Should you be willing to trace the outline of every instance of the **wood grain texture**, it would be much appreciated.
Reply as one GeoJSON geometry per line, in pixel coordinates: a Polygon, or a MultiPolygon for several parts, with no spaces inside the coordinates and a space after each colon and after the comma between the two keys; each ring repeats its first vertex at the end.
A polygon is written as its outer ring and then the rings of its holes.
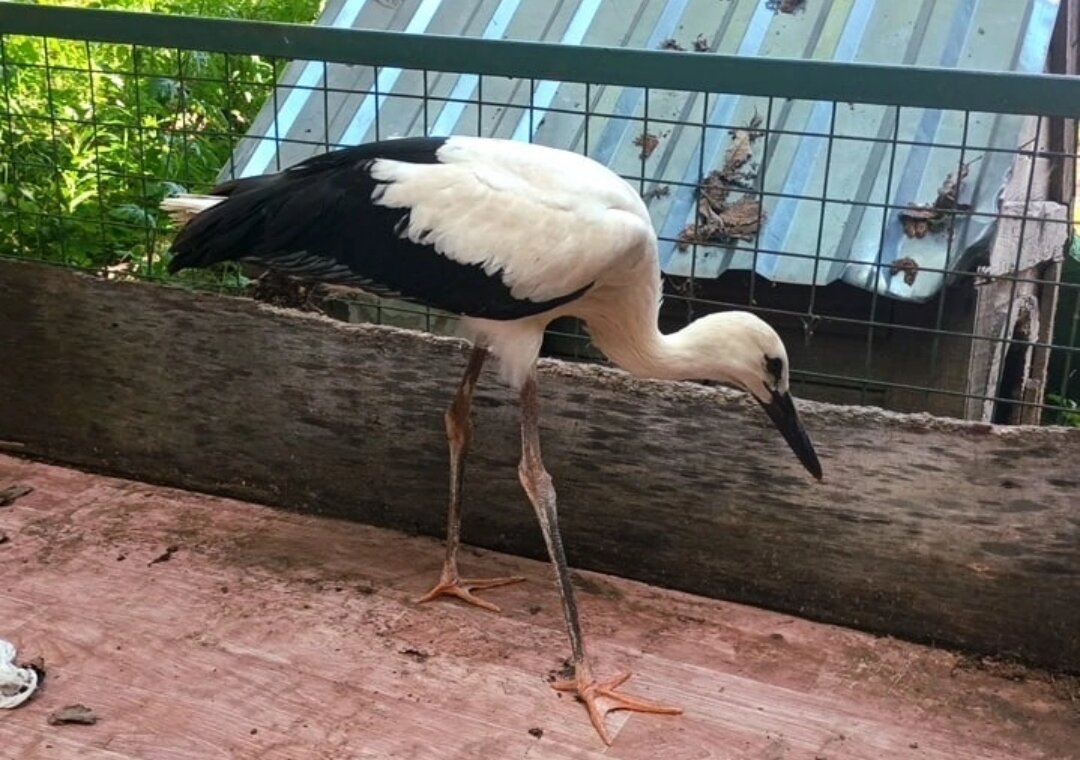
{"type": "MultiPolygon", "coordinates": [[[[1080,430],[1008,428],[804,402],[804,418],[822,456],[826,481],[811,483],[761,412],[739,394],[687,384],[639,381],[600,367],[546,362],[541,377],[546,462],[560,493],[564,535],[572,564],[717,598],[725,598],[921,641],[933,641],[1080,671],[1080,430]]],[[[0,440],[17,443],[23,453],[159,482],[434,536],[444,533],[447,453],[441,416],[465,362],[462,342],[389,328],[358,326],[276,310],[256,303],[143,284],[108,282],[28,263],[0,262],[0,440]]],[[[544,557],[539,531],[517,480],[517,415],[512,396],[485,372],[475,402],[476,436],[465,487],[464,537],[473,544],[531,557],[544,557]]]]}
{"type": "Polygon", "coordinates": [[[614,745],[604,749],[578,703],[557,696],[544,680],[567,652],[558,601],[547,564],[473,549],[464,553],[465,572],[522,574],[527,582],[498,592],[504,614],[494,615],[453,602],[413,603],[437,575],[443,553],[437,541],[340,521],[301,515],[0,456],[0,482],[30,483],[36,490],[0,514],[12,540],[0,549],[0,635],[17,644],[21,658],[43,657],[48,672],[42,690],[25,706],[0,716],[0,758],[155,760],[527,758],[537,760],[608,758],[764,760],[1067,760],[1080,742],[1075,683],[1054,682],[1039,672],[1013,668],[1005,679],[954,654],[592,573],[579,574],[583,619],[598,673],[633,668],[632,692],[685,707],[682,717],[613,714],[614,745]],[[100,716],[94,726],[48,726],[51,710],[78,701],[100,716]],[[168,561],[150,564],[168,545],[177,547],[168,561]]]}

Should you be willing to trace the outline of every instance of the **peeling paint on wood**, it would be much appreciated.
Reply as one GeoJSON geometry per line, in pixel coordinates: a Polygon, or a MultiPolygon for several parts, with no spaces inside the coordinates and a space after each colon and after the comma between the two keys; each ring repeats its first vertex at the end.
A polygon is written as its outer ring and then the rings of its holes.
{"type": "MultiPolygon", "coordinates": [[[[800,405],[825,466],[825,484],[811,483],[761,412],[740,394],[691,384],[642,381],[603,367],[544,362],[541,381],[546,460],[560,493],[565,539],[572,564],[702,594],[757,604],[822,620],[985,652],[1015,656],[1037,664],[1080,671],[1080,430],[1012,428],[806,402],[800,405]]],[[[383,327],[348,325],[250,302],[139,283],[107,282],[35,264],[0,262],[0,389],[0,439],[22,444],[21,453],[155,481],[436,536],[443,535],[447,461],[442,415],[465,361],[460,341],[383,327]]],[[[517,481],[517,418],[512,396],[486,372],[476,393],[476,438],[467,476],[464,535],[471,544],[542,558],[540,533],[517,481]]]]}

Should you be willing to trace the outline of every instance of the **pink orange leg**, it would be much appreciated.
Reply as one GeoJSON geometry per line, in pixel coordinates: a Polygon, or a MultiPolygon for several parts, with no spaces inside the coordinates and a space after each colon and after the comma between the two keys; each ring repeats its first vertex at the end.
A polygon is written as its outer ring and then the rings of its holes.
{"type": "Polygon", "coordinates": [[[452,596],[487,610],[498,612],[497,606],[474,595],[473,591],[492,588],[523,581],[523,577],[518,576],[483,579],[463,579],[459,577],[456,556],[460,539],[462,484],[466,457],[471,441],[471,402],[474,389],[487,354],[486,349],[477,347],[473,350],[454,399],[444,416],[450,451],[450,492],[446,546],[446,557],[439,582],[428,592],[416,601],[427,602],[442,596],[452,596]]]}
{"type": "Polygon", "coordinates": [[[592,678],[586,661],[585,646],[569,570],[558,525],[556,495],[552,480],[542,463],[538,424],[538,392],[534,373],[526,382],[521,392],[522,438],[522,457],[519,467],[519,479],[536,512],[554,569],[571,647],[574,679],[554,682],[553,686],[556,690],[573,692],[586,706],[591,722],[605,744],[611,744],[611,738],[604,725],[603,716],[612,709],[663,714],[680,714],[682,709],[657,704],[619,694],[616,689],[629,678],[630,673],[599,683],[592,678]],[[611,704],[602,710],[598,703],[601,697],[611,704]]]}

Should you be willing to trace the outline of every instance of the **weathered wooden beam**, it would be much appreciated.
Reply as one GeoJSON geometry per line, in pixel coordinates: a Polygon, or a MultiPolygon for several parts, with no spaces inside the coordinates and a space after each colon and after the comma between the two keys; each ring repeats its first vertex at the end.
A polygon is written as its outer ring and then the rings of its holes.
{"type": "MultiPolygon", "coordinates": [[[[822,485],[809,481],[760,411],[740,394],[693,384],[642,381],[596,366],[544,362],[541,379],[546,460],[561,496],[564,534],[573,564],[716,597],[734,599],[846,625],[1020,658],[1039,664],[1080,671],[1080,430],[1001,427],[803,402],[805,420],[820,449],[827,478],[822,485]]],[[[274,309],[254,302],[137,283],[104,281],[34,264],[0,261],[0,439],[21,444],[22,453],[143,479],[439,536],[444,530],[446,447],[441,416],[463,365],[464,347],[459,341],[384,327],[351,325],[274,309]]],[[[544,556],[539,532],[516,478],[518,444],[514,398],[486,373],[476,398],[476,436],[467,478],[464,536],[472,543],[537,557],[544,556]]]]}
{"type": "MultiPolygon", "coordinates": [[[[1049,199],[1070,205],[1075,197],[1076,177],[1077,123],[1075,119],[1058,118],[1050,120],[1050,150],[1057,154],[1051,164],[1051,170],[1049,199]]],[[[1061,4],[1049,51],[1049,72],[1071,75],[1079,74],[1078,59],[1080,52],[1080,0],[1064,0],[1061,4]]]]}
{"type": "Polygon", "coordinates": [[[1029,204],[1013,201],[1004,201],[1001,207],[1001,213],[1006,216],[999,220],[997,232],[992,243],[988,265],[978,268],[978,276],[988,281],[1005,276],[1016,276],[1043,263],[1062,260],[1070,233],[1069,208],[1063,204],[1047,201],[1035,201],[1029,204]]]}

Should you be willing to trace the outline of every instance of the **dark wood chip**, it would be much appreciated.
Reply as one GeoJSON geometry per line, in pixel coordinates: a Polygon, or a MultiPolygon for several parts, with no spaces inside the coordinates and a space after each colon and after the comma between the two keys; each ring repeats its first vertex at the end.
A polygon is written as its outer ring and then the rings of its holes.
{"type": "Polygon", "coordinates": [[[148,566],[151,566],[160,563],[169,561],[174,554],[179,551],[179,545],[169,545],[164,552],[148,562],[148,566]]]}
{"type": "Polygon", "coordinates": [[[0,491],[0,507],[5,507],[11,505],[18,499],[29,494],[34,490],[33,487],[22,484],[14,484],[0,491]]]}

